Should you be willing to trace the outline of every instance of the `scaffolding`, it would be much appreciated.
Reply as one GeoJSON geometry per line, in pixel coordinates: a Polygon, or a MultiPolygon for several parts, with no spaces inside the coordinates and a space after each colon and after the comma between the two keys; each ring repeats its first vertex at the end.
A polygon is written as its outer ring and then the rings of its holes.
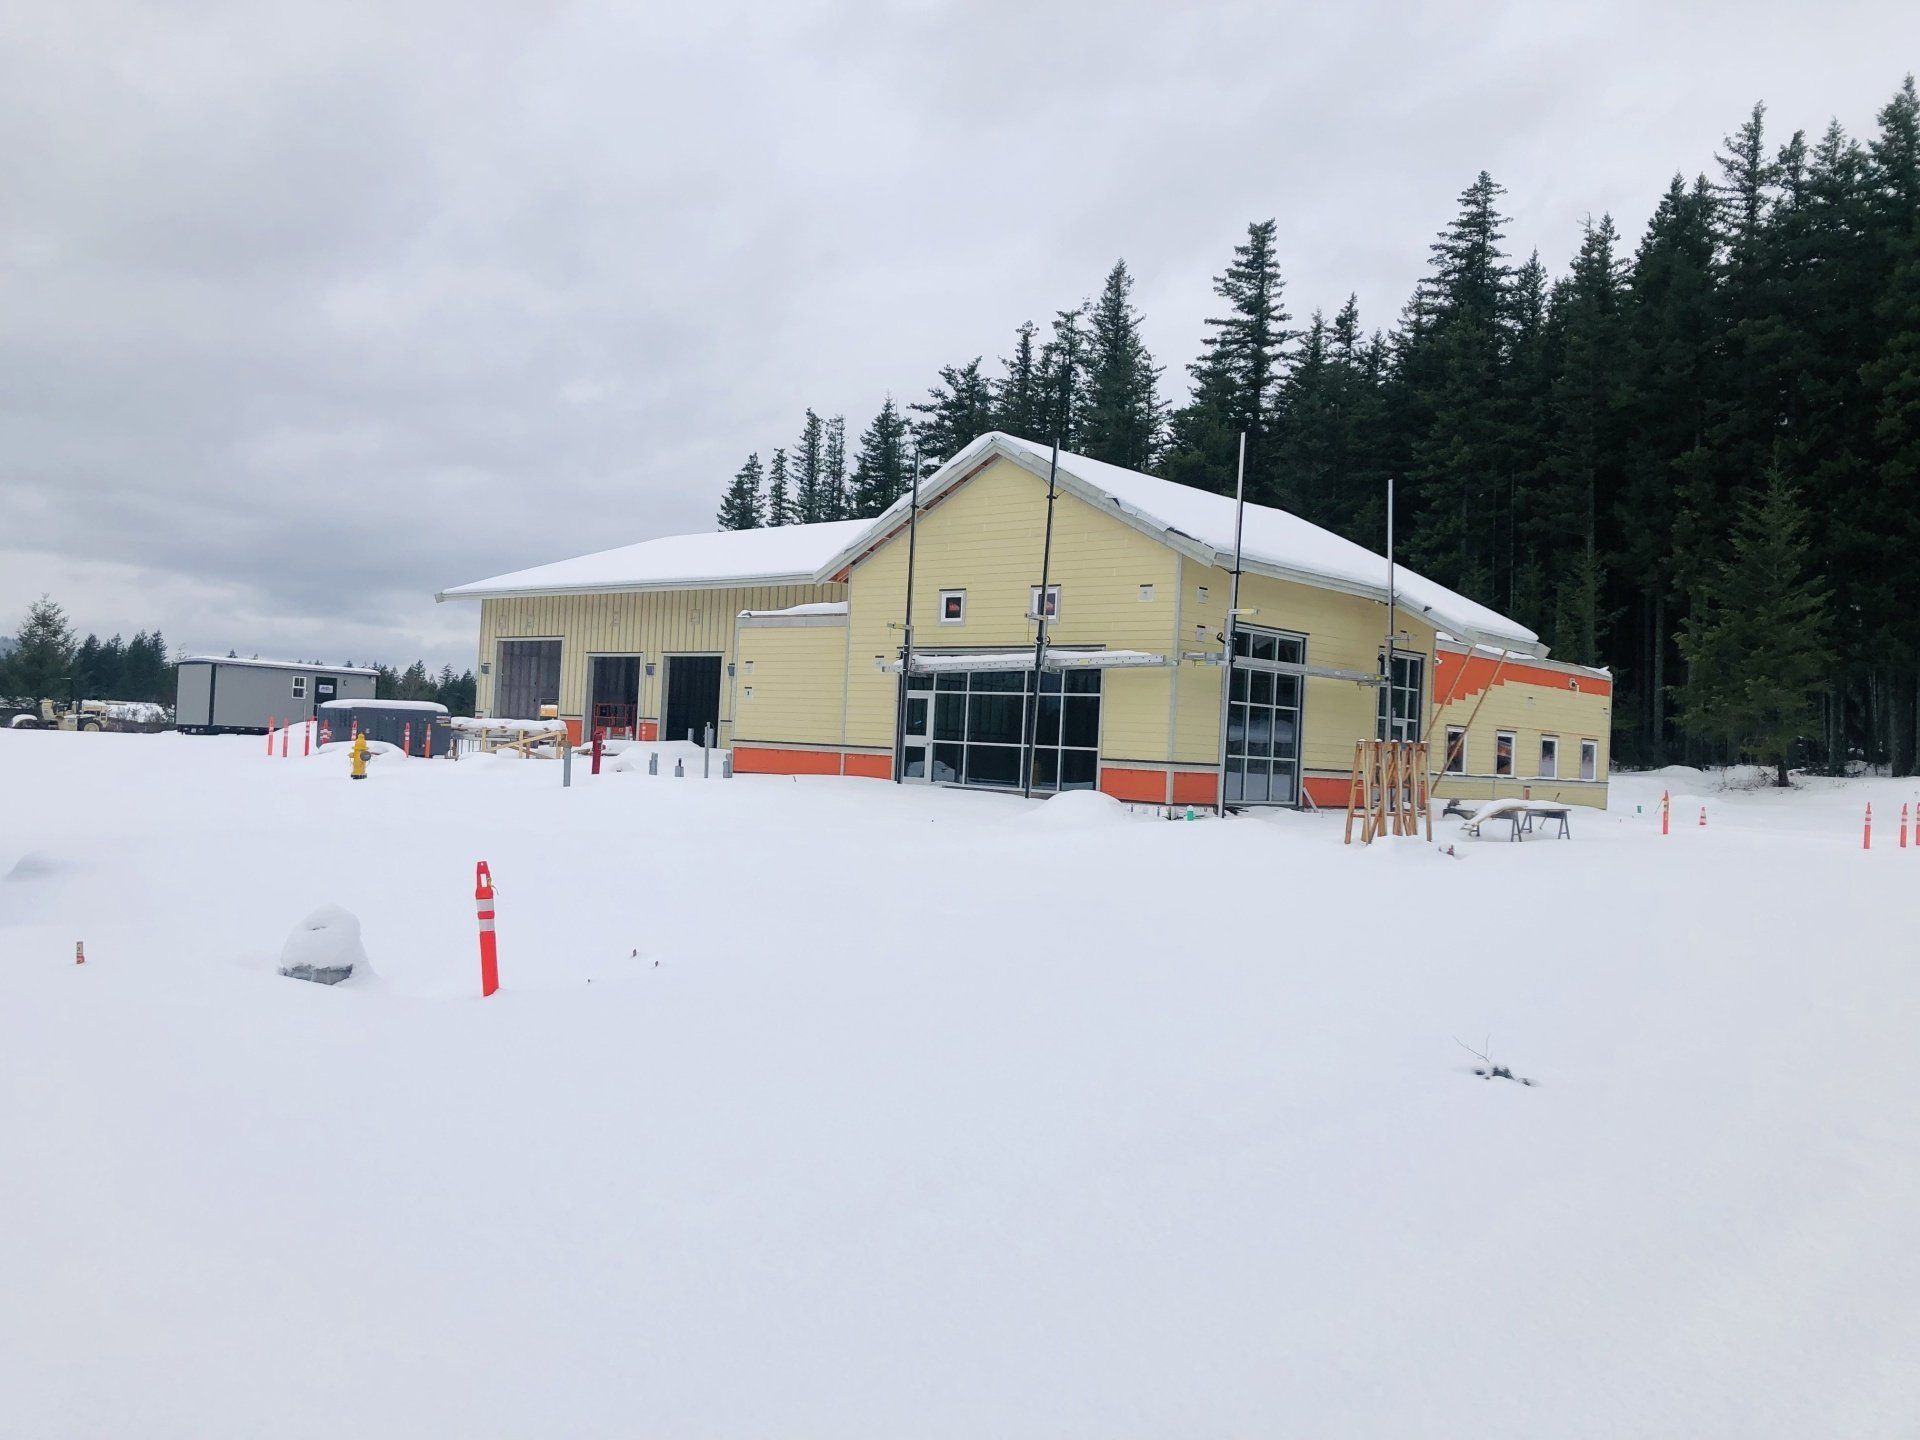
{"type": "Polygon", "coordinates": [[[1380,835],[1419,836],[1424,823],[1426,840],[1433,839],[1427,743],[1419,741],[1362,740],[1356,743],[1347,804],[1345,843],[1353,844],[1356,819],[1360,824],[1360,842],[1369,845],[1380,835]]]}

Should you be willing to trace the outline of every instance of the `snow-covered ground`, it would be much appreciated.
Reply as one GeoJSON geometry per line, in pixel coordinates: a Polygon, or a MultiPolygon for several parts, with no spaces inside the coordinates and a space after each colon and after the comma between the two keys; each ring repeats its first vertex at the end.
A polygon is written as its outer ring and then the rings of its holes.
{"type": "Polygon", "coordinates": [[[1334,816],[1162,823],[1083,794],[1047,802],[828,779],[677,780],[626,767],[561,788],[552,761],[380,759],[358,784],[340,754],[269,761],[254,738],[0,733],[0,1434],[33,1437],[1913,1436],[1920,1401],[1920,851],[1894,844],[1913,781],[1815,782],[1793,793],[1724,793],[1692,773],[1617,781],[1611,814],[1575,813],[1573,841],[1459,841],[1457,859],[1415,842],[1343,849],[1334,816]],[[293,930],[326,904],[351,912],[374,974],[331,989],[275,974],[293,930]],[[486,859],[497,883],[502,992],[479,1000],[472,867],[486,859]],[[1492,1056],[1533,1086],[1473,1075],[1487,1036],[1492,1056]],[[1674,834],[1657,835],[1661,784],[1675,789],[1674,834]],[[1860,808],[1873,799],[1876,847],[1860,851],[1860,808]]]}

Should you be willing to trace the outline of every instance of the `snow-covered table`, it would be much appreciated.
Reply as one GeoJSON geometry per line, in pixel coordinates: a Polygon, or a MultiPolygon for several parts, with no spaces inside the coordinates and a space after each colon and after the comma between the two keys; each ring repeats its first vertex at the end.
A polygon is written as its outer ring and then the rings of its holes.
{"type": "Polygon", "coordinates": [[[1533,833],[1536,822],[1558,822],[1557,838],[1570,838],[1570,807],[1556,802],[1513,798],[1492,800],[1482,805],[1463,823],[1462,833],[1475,837],[1480,836],[1483,825],[1490,821],[1507,820],[1511,823],[1510,841],[1517,841],[1533,833]]]}

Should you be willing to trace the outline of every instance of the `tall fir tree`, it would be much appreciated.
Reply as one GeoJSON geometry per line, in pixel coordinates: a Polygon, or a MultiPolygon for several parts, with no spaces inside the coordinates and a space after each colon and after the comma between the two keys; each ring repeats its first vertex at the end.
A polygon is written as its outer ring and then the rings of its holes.
{"type": "Polygon", "coordinates": [[[1004,375],[994,386],[993,428],[1020,437],[1037,441],[1050,439],[1047,430],[1048,401],[1046,371],[1036,339],[1039,328],[1031,321],[1026,321],[1017,329],[1013,356],[1002,359],[1004,375]]]}
{"type": "Polygon", "coordinates": [[[772,453],[767,469],[768,483],[764,524],[772,527],[785,526],[800,523],[789,479],[787,454],[784,448],[776,448],[772,453]]]}
{"type": "Polygon", "coordinates": [[[45,595],[31,605],[15,637],[13,648],[0,664],[0,692],[29,705],[43,699],[65,701],[76,697],[71,695],[77,640],[62,608],[45,595]]]}
{"type": "Polygon", "coordinates": [[[1133,280],[1123,259],[1114,265],[1089,316],[1086,399],[1077,447],[1092,458],[1137,471],[1148,471],[1157,459],[1163,411],[1158,395],[1159,371],[1142,339],[1140,317],[1131,302],[1133,280]]]}
{"type": "Polygon", "coordinates": [[[728,486],[717,516],[717,525],[724,530],[741,530],[761,527],[765,520],[761,490],[765,472],[757,452],[750,455],[728,486]]]}
{"type": "Polygon", "coordinates": [[[904,493],[910,484],[911,442],[908,425],[889,395],[876,416],[861,435],[851,483],[850,516],[863,518],[878,515],[904,493]]]}
{"type": "Polygon", "coordinates": [[[846,438],[846,423],[844,415],[836,415],[826,422],[823,457],[821,520],[838,520],[847,518],[849,501],[846,438]]]}
{"type": "Polygon", "coordinates": [[[960,366],[945,366],[939,372],[939,382],[929,392],[927,399],[910,407],[920,418],[915,427],[923,453],[923,463],[931,467],[943,463],[972,441],[994,428],[994,402],[992,388],[982,369],[982,358],[976,357],[960,366]]]}
{"type": "Polygon", "coordinates": [[[824,424],[820,416],[810,407],[806,410],[802,432],[790,458],[793,506],[797,523],[815,523],[827,518],[829,507],[825,481],[824,424]]]}
{"type": "Polygon", "coordinates": [[[1057,439],[1064,450],[1074,450],[1080,443],[1080,421],[1085,409],[1087,335],[1084,326],[1090,302],[1083,301],[1078,306],[1056,312],[1048,341],[1042,347],[1040,367],[1044,381],[1041,399],[1042,434],[1031,438],[1051,442],[1057,439]]]}

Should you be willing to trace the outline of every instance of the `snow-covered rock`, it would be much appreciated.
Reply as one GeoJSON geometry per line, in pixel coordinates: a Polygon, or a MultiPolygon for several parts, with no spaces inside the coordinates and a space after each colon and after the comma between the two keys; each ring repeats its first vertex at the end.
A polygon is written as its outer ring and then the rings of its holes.
{"type": "Polygon", "coordinates": [[[294,928],[282,949],[278,973],[284,976],[331,985],[353,978],[367,979],[373,975],[361,939],[359,919],[350,912],[331,903],[315,910],[294,928]]]}

